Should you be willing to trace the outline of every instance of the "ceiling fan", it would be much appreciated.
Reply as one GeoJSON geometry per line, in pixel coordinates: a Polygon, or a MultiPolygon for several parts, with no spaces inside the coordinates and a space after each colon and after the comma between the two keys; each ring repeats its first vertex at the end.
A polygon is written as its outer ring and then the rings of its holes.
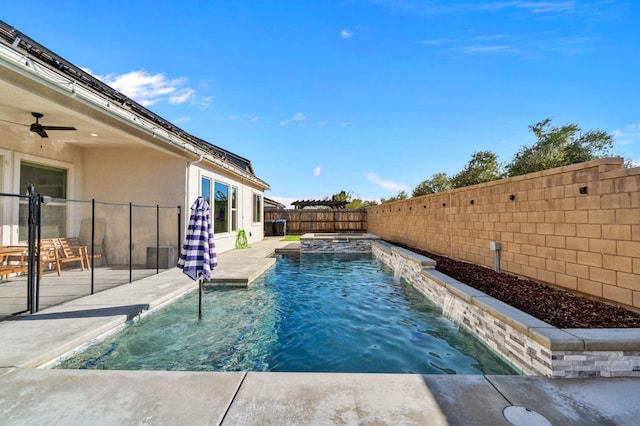
{"type": "Polygon", "coordinates": [[[78,130],[74,127],[68,126],[57,126],[43,125],[39,123],[39,119],[43,117],[43,113],[31,112],[32,116],[36,118],[36,122],[30,125],[30,131],[39,134],[43,139],[48,137],[46,130],[52,130],[50,131],[60,130],[73,131],[78,130]]]}

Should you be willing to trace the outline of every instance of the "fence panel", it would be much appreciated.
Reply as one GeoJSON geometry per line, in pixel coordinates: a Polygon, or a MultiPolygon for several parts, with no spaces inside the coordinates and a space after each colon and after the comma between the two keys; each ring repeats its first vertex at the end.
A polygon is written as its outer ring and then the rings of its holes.
{"type": "Polygon", "coordinates": [[[39,298],[38,309],[43,309],[70,300],[91,294],[91,274],[85,249],[80,243],[79,236],[82,218],[91,216],[91,203],[87,202],[46,198],[40,208],[40,236],[41,240],[40,263],[38,267],[39,291],[39,298]]]}
{"type": "Polygon", "coordinates": [[[323,233],[344,232],[359,233],[367,231],[367,210],[340,210],[318,209],[265,209],[265,235],[272,235],[267,228],[272,225],[274,221],[283,219],[287,221],[287,234],[295,235],[299,235],[307,233],[323,233]]]}
{"type": "Polygon", "coordinates": [[[14,194],[0,194],[0,216],[2,223],[0,230],[0,319],[31,311],[36,311],[155,274],[173,267],[177,264],[181,236],[180,207],[150,206],[58,199],[35,194],[31,197],[14,194]],[[29,259],[33,260],[33,273],[29,273],[29,259]],[[30,232],[34,237],[30,245],[30,232]],[[30,214],[33,219],[29,226],[30,214]]]}
{"type": "Polygon", "coordinates": [[[0,216],[2,220],[2,226],[0,230],[0,319],[24,312],[28,310],[28,299],[27,264],[28,248],[26,244],[18,244],[18,234],[21,229],[27,229],[28,213],[28,197],[10,194],[1,194],[0,199],[0,216]],[[17,223],[18,227],[12,225],[17,223]]]}

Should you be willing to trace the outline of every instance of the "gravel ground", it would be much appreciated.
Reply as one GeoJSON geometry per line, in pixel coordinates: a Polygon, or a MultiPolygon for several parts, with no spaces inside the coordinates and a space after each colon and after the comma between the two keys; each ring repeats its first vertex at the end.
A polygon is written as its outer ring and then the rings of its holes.
{"type": "Polygon", "coordinates": [[[394,244],[430,258],[437,262],[437,270],[457,280],[473,287],[487,294],[558,328],[640,328],[640,313],[581,297],[569,292],[555,288],[527,279],[504,273],[497,273],[493,270],[486,267],[455,260],[422,250],[395,243],[394,244]]]}

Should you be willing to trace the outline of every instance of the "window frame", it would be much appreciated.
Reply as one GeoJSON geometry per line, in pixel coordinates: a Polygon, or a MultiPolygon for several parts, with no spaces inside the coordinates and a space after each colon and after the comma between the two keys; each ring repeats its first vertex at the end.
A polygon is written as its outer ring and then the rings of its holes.
{"type": "Polygon", "coordinates": [[[234,232],[238,230],[238,207],[237,209],[238,201],[238,187],[232,185],[231,188],[230,208],[231,214],[231,232],[234,232]]]}
{"type": "Polygon", "coordinates": [[[252,201],[252,223],[262,223],[263,219],[263,198],[262,194],[253,192],[252,201]]]}

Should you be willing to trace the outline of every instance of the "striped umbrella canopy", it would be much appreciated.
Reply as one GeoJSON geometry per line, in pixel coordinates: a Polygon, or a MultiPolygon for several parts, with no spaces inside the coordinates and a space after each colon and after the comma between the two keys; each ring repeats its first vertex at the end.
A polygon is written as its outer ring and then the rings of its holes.
{"type": "Polygon", "coordinates": [[[188,227],[178,263],[178,268],[182,269],[184,273],[194,280],[198,280],[202,281],[211,277],[211,272],[217,265],[217,257],[215,251],[214,237],[210,217],[210,208],[207,202],[203,197],[199,196],[195,201],[191,207],[191,213],[188,227]]]}

